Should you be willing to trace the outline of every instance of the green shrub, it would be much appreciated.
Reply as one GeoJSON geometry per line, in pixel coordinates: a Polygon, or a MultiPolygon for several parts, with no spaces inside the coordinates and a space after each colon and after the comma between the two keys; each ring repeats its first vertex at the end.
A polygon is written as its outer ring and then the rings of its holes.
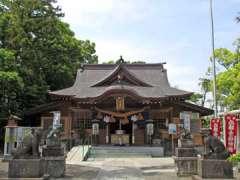
{"type": "Polygon", "coordinates": [[[238,154],[234,154],[230,156],[227,160],[235,165],[239,163],[237,162],[240,162],[240,153],[236,153],[238,154]]]}

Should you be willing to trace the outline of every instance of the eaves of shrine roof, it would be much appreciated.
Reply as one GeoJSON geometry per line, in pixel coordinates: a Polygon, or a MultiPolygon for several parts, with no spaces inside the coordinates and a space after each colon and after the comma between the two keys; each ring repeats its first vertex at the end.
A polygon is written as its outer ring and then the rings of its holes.
{"type": "Polygon", "coordinates": [[[75,83],[72,87],[56,91],[49,92],[50,96],[59,97],[63,96],[67,97],[71,97],[77,99],[88,99],[95,98],[101,96],[107,92],[111,90],[123,90],[130,91],[134,93],[138,96],[146,99],[151,98],[156,98],[181,97],[185,98],[190,96],[193,93],[171,87],[167,75],[167,70],[164,68],[162,63],[158,63],[156,64],[101,64],[85,65],[78,71],[75,83]],[[113,81],[114,76],[118,76],[119,73],[123,73],[126,79],[130,83],[126,84],[108,84],[108,82],[113,81]]]}

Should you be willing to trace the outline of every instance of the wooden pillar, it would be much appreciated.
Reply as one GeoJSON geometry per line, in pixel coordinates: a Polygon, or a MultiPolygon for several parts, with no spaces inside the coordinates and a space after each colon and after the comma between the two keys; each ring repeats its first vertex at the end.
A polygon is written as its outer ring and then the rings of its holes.
{"type": "Polygon", "coordinates": [[[66,135],[67,138],[73,138],[71,137],[72,125],[72,121],[73,119],[72,114],[70,108],[68,111],[68,115],[64,120],[64,131],[66,135]]]}
{"type": "MultiPolygon", "coordinates": [[[[175,135],[171,134],[172,148],[172,155],[176,154],[175,153],[175,149],[174,136],[175,135]]],[[[170,112],[170,122],[173,123],[173,109],[171,109],[170,112]]]]}
{"type": "Polygon", "coordinates": [[[44,128],[44,120],[41,116],[41,127],[44,128]]]}
{"type": "Polygon", "coordinates": [[[67,138],[68,134],[68,118],[64,118],[64,122],[63,127],[64,125],[63,129],[64,127],[64,133],[67,138]]]}
{"type": "Polygon", "coordinates": [[[107,144],[111,143],[109,141],[109,130],[110,126],[109,128],[109,123],[107,123],[106,128],[106,144],[107,144]]]}
{"type": "Polygon", "coordinates": [[[132,123],[132,144],[135,144],[135,132],[134,134],[135,127],[134,129],[135,124],[133,120],[132,123]]]}
{"type": "Polygon", "coordinates": [[[73,142],[72,137],[73,139],[72,134],[72,126],[73,116],[72,118],[73,114],[73,112],[72,114],[70,108],[68,111],[68,139],[70,140],[69,144],[69,148],[71,149],[73,145],[73,142]]]}
{"type": "Polygon", "coordinates": [[[70,138],[71,136],[71,124],[72,118],[71,117],[67,117],[65,118],[64,119],[64,131],[65,137],[70,138]]]}

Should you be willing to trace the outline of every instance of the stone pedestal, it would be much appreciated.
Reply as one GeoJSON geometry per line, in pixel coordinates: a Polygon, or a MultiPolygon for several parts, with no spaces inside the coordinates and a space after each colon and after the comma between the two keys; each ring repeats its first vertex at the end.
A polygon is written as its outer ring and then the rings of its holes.
{"type": "Polygon", "coordinates": [[[196,157],[197,156],[196,151],[194,148],[176,148],[176,156],[179,157],[196,157]]]}
{"type": "Polygon", "coordinates": [[[64,149],[60,146],[47,146],[43,148],[43,154],[42,152],[43,157],[42,158],[44,161],[44,170],[45,174],[47,174],[51,177],[56,178],[63,177],[65,174],[65,167],[66,161],[65,163],[64,149]]]}
{"type": "Polygon", "coordinates": [[[196,175],[197,173],[197,157],[176,157],[174,158],[177,171],[177,176],[181,177],[183,176],[187,176],[196,175]]]}
{"type": "Polygon", "coordinates": [[[233,168],[231,163],[230,163],[226,160],[205,159],[199,159],[198,162],[198,175],[202,178],[211,178],[222,179],[233,178],[233,168]]]}
{"type": "Polygon", "coordinates": [[[45,157],[53,157],[64,156],[64,149],[59,146],[46,146],[48,147],[43,147],[42,156],[45,157]]]}
{"type": "Polygon", "coordinates": [[[193,148],[194,147],[194,143],[193,143],[192,139],[179,139],[178,143],[178,147],[184,148],[182,147],[189,148],[193,148]]]}
{"type": "Polygon", "coordinates": [[[186,147],[182,147],[180,148],[176,148],[176,157],[174,158],[177,171],[177,175],[181,177],[182,176],[189,176],[197,174],[197,160],[198,160],[196,152],[194,148],[186,147]]]}
{"type": "Polygon", "coordinates": [[[58,157],[45,157],[41,158],[44,160],[44,170],[45,174],[49,175],[51,177],[55,178],[64,177],[65,173],[65,158],[64,156],[60,157],[62,156],[58,157]]]}
{"type": "Polygon", "coordinates": [[[8,176],[10,178],[39,178],[43,176],[44,172],[44,164],[42,160],[40,159],[14,159],[9,161],[8,176]]]}

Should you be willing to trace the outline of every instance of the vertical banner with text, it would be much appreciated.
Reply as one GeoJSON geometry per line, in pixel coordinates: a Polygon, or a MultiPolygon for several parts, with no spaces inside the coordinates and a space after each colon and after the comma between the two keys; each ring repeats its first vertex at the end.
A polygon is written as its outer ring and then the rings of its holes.
{"type": "Polygon", "coordinates": [[[235,115],[231,115],[229,114],[225,116],[225,123],[226,127],[225,127],[226,143],[226,147],[229,151],[231,153],[236,153],[236,145],[237,141],[236,143],[237,137],[237,119],[235,115]]]}
{"type": "Polygon", "coordinates": [[[211,131],[211,135],[217,137],[219,140],[221,136],[221,129],[222,125],[221,120],[220,118],[214,118],[210,120],[212,121],[210,123],[211,131]]]}

